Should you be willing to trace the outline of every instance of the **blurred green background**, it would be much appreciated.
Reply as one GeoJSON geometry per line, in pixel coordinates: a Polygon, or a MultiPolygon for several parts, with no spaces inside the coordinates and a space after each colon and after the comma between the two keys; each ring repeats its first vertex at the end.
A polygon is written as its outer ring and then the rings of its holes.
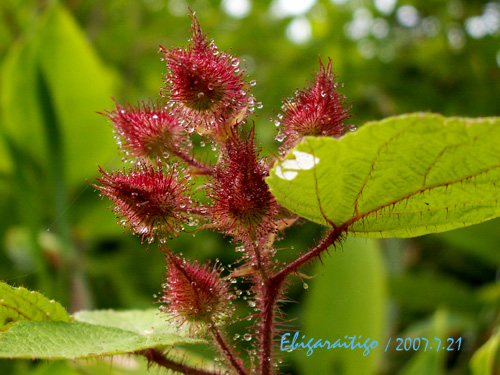
{"type": "MultiPolygon", "coordinates": [[[[0,279],[12,285],[23,285],[62,302],[70,311],[95,308],[148,308],[156,300],[165,267],[160,251],[152,244],[147,251],[138,238],[124,232],[88,182],[97,175],[97,163],[108,171],[124,166],[105,117],[95,113],[113,109],[112,96],[121,104],[157,98],[166,68],[157,53],[159,43],[167,48],[186,45],[190,26],[188,6],[195,10],[203,28],[220,48],[245,59],[246,73],[258,82],[252,93],[265,105],[253,118],[265,155],[277,152],[274,121],[284,98],[306,84],[318,66],[318,55],[324,62],[330,56],[348,101],[353,104],[353,122],[360,127],[366,121],[406,112],[431,111],[450,116],[500,116],[500,1],[470,0],[276,0],[272,2],[249,0],[197,1],[175,0],[74,0],[60,1],[4,0],[0,1],[0,233],[0,279]]],[[[291,281],[288,293],[295,302],[282,307],[293,321],[290,331],[299,329],[308,337],[331,339],[355,334],[379,340],[381,349],[364,358],[346,351],[317,350],[309,357],[300,350],[283,355],[283,373],[352,375],[389,374],[493,374],[480,366],[497,362],[498,340],[497,330],[500,295],[500,222],[496,220],[478,226],[410,240],[365,241],[353,239],[324,259],[324,264],[305,271],[317,279],[291,281]],[[460,352],[382,351],[388,337],[463,338],[460,352]]],[[[142,373],[116,360],[113,367],[94,364],[47,364],[25,361],[0,361],[0,374],[142,373]]],[[[238,255],[221,235],[200,232],[195,238],[189,233],[173,241],[170,247],[190,258],[236,261],[238,255]]],[[[323,232],[313,224],[302,224],[291,230],[279,245],[282,260],[304,249],[323,232]]]]}

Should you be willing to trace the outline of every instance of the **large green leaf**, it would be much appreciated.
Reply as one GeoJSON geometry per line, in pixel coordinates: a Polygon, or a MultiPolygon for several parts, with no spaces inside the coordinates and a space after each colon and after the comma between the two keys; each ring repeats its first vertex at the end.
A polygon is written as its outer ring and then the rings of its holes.
{"type": "MultiPolygon", "coordinates": [[[[385,274],[381,252],[377,241],[349,237],[342,250],[324,257],[323,264],[318,264],[312,272],[320,275],[311,282],[304,305],[304,321],[301,327],[299,339],[304,335],[306,341],[314,338],[313,343],[320,339],[333,343],[339,339],[344,340],[344,336],[363,336],[357,342],[364,343],[369,337],[371,342],[378,341],[378,347],[363,357],[363,349],[352,350],[344,348],[316,348],[311,355],[307,357],[307,351],[297,349],[293,354],[301,367],[301,374],[307,375],[328,374],[363,375],[376,374],[383,351],[385,312],[387,294],[384,279],[385,274]]],[[[293,340],[294,333],[290,335],[293,340]]]]}
{"type": "Polygon", "coordinates": [[[116,151],[111,135],[111,131],[104,118],[94,113],[112,106],[111,96],[115,91],[114,77],[102,63],[87,40],[84,34],[72,17],[62,6],[55,3],[37,20],[33,32],[10,49],[1,70],[2,85],[0,89],[0,103],[2,107],[2,129],[16,146],[28,154],[41,165],[49,170],[56,167],[51,165],[56,157],[71,186],[78,184],[95,173],[96,163],[106,163],[116,151]],[[59,155],[49,155],[54,153],[55,144],[61,150],[59,155]]]}
{"type": "Polygon", "coordinates": [[[339,139],[327,137],[307,137],[282,160],[277,161],[267,181],[275,197],[282,205],[301,216],[322,224],[344,225],[353,234],[369,237],[408,237],[443,231],[478,223],[500,216],[498,201],[500,192],[500,134],[500,118],[446,118],[441,115],[418,113],[389,118],[378,122],[368,123],[358,130],[339,139]]]}
{"type": "Polygon", "coordinates": [[[166,317],[159,317],[156,309],[144,311],[137,311],[117,312],[112,310],[79,313],[74,317],[84,321],[58,322],[36,321],[22,321],[15,324],[0,336],[0,358],[72,359],[79,358],[90,358],[130,353],[150,348],[164,348],[179,344],[195,344],[203,341],[174,333],[170,325],[165,322],[166,317]]]}
{"type": "Polygon", "coordinates": [[[147,310],[135,310],[119,311],[111,310],[83,311],[77,312],[74,316],[76,320],[91,324],[112,327],[130,331],[141,334],[155,335],[155,330],[158,334],[167,332],[174,333],[177,331],[171,327],[164,314],[160,315],[158,309],[149,309],[147,310]]]}
{"type": "Polygon", "coordinates": [[[48,12],[46,21],[39,33],[39,56],[40,66],[50,91],[52,104],[55,108],[64,147],[64,155],[66,171],[69,181],[73,183],[79,183],[86,178],[95,174],[96,164],[107,162],[116,152],[116,146],[111,136],[111,130],[103,116],[98,115],[95,111],[102,111],[112,105],[111,97],[115,92],[112,73],[103,64],[70,13],[61,6],[55,6],[48,12]]]}
{"type": "Polygon", "coordinates": [[[8,329],[15,323],[21,321],[58,321],[69,322],[71,318],[60,304],[54,301],[49,300],[38,292],[30,291],[22,287],[14,288],[4,283],[0,282],[0,332],[8,329]]]}

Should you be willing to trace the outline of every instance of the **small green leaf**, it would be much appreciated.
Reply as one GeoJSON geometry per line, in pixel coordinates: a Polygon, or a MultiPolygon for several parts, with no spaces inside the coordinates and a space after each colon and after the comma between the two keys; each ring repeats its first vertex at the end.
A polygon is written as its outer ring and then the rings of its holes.
{"type": "Polygon", "coordinates": [[[22,287],[14,288],[4,283],[0,282],[0,332],[9,329],[15,322],[24,321],[58,321],[69,322],[71,318],[60,304],[54,301],[51,301],[38,292],[30,291],[22,287]]]}
{"type": "Polygon", "coordinates": [[[370,237],[409,237],[448,230],[478,223],[500,216],[499,200],[500,191],[500,118],[446,118],[441,115],[418,113],[389,118],[378,122],[368,123],[357,131],[338,139],[326,137],[307,137],[282,160],[277,161],[267,180],[273,194],[282,205],[299,215],[321,224],[343,226],[355,235],[370,237]]]}
{"type": "Polygon", "coordinates": [[[497,327],[497,332],[491,336],[489,340],[475,352],[471,359],[470,363],[470,367],[473,375],[491,375],[498,374],[498,370],[500,369],[499,353],[500,339],[500,331],[497,327]]]}
{"type": "Polygon", "coordinates": [[[132,311],[118,312],[110,310],[76,313],[75,318],[81,321],[61,322],[46,322],[36,321],[18,322],[0,336],[0,358],[72,359],[79,358],[89,358],[130,353],[150,348],[164,348],[179,344],[191,344],[203,342],[202,340],[187,337],[176,334],[165,320],[168,318],[163,315],[159,318],[157,309],[142,311],[132,311]]]}

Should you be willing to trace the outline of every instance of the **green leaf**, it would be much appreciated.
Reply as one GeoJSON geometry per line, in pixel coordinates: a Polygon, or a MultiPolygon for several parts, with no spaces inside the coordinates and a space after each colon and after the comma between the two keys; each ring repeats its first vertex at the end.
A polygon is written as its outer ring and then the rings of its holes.
{"type": "Polygon", "coordinates": [[[145,334],[154,335],[153,329],[159,333],[163,333],[167,332],[174,333],[177,331],[168,323],[167,318],[164,314],[159,314],[158,309],[149,309],[147,310],[135,310],[121,311],[109,310],[87,311],[81,311],[74,314],[75,320],[91,324],[112,327],[130,331],[141,334],[145,334]]]}
{"type": "Polygon", "coordinates": [[[76,314],[75,318],[84,321],[58,322],[46,322],[36,321],[18,322],[0,336],[0,358],[72,359],[79,358],[90,358],[130,353],[150,348],[164,348],[180,344],[191,344],[203,342],[201,340],[182,336],[173,332],[169,325],[165,321],[167,317],[158,317],[158,310],[116,312],[111,310],[106,311],[84,312],[76,314]]]}
{"type": "MultiPolygon", "coordinates": [[[[69,12],[55,2],[37,19],[32,33],[9,50],[1,71],[0,103],[2,107],[2,129],[11,141],[48,170],[52,169],[50,154],[56,144],[61,150],[61,154],[57,156],[71,188],[95,174],[97,163],[106,163],[116,151],[110,128],[106,123],[106,119],[95,112],[112,106],[111,97],[115,91],[115,77],[102,63],[83,33],[69,12]]],[[[4,159],[0,157],[0,171],[4,159]]]]}
{"type": "Polygon", "coordinates": [[[498,201],[500,192],[500,147],[500,118],[446,118],[441,115],[418,113],[389,118],[381,121],[368,123],[355,132],[338,139],[326,137],[307,137],[282,160],[277,161],[267,180],[273,194],[282,205],[299,215],[321,224],[343,226],[352,234],[368,237],[409,237],[448,230],[478,223],[500,216],[498,201]]]}
{"type": "Polygon", "coordinates": [[[69,322],[71,318],[60,304],[54,301],[49,300],[38,292],[30,291],[22,287],[14,288],[4,283],[0,282],[0,332],[9,329],[14,323],[22,321],[58,321],[69,322]]]}
{"type": "Polygon", "coordinates": [[[305,375],[332,374],[368,375],[377,373],[378,366],[383,353],[382,342],[385,337],[384,330],[386,300],[387,296],[384,280],[385,273],[378,241],[349,237],[343,246],[344,251],[333,252],[322,260],[324,264],[318,264],[312,272],[319,275],[310,284],[304,304],[304,321],[301,327],[299,339],[305,334],[305,341],[314,338],[314,342],[320,339],[334,342],[339,339],[344,340],[344,336],[362,336],[361,344],[368,338],[379,342],[378,347],[363,357],[363,349],[352,350],[344,348],[316,348],[310,357],[306,355],[306,350],[292,352],[295,360],[299,362],[301,369],[300,373],[305,375]]]}
{"type": "Polygon", "coordinates": [[[476,351],[472,357],[470,362],[470,366],[473,375],[493,375],[498,374],[498,370],[500,369],[499,351],[500,341],[500,330],[497,329],[496,333],[490,337],[488,341],[476,351]]]}
{"type": "MultiPolygon", "coordinates": [[[[419,350],[412,357],[406,365],[397,375],[419,375],[423,374],[428,375],[440,375],[444,374],[446,353],[449,353],[444,349],[436,350],[436,345],[438,342],[433,338],[438,338],[442,344],[446,347],[449,345],[446,334],[447,332],[447,313],[443,310],[438,310],[434,316],[432,328],[421,337],[427,338],[429,342],[427,350],[424,350],[425,346],[421,343],[419,350]]],[[[454,346],[455,350],[458,347],[454,346]]]]}
{"type": "Polygon", "coordinates": [[[38,35],[39,47],[39,63],[49,89],[52,103],[55,109],[64,147],[64,157],[67,177],[70,183],[75,184],[95,174],[96,164],[107,162],[116,152],[116,146],[111,135],[111,131],[104,116],[97,115],[96,111],[102,111],[112,106],[111,97],[114,93],[114,77],[99,59],[86,37],[69,12],[63,6],[54,6],[49,11],[44,24],[38,35]]]}

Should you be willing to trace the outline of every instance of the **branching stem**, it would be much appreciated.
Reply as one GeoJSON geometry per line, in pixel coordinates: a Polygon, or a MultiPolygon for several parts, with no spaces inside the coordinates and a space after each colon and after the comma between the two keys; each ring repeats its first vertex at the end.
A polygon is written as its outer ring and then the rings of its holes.
{"type": "Polygon", "coordinates": [[[273,330],[275,309],[277,300],[287,276],[296,271],[302,266],[316,257],[317,257],[330,246],[341,239],[345,231],[344,227],[335,227],[318,245],[289,264],[267,280],[262,297],[264,302],[262,314],[261,327],[260,332],[261,336],[260,343],[261,348],[260,367],[259,375],[270,375],[272,363],[272,350],[273,330]]]}

